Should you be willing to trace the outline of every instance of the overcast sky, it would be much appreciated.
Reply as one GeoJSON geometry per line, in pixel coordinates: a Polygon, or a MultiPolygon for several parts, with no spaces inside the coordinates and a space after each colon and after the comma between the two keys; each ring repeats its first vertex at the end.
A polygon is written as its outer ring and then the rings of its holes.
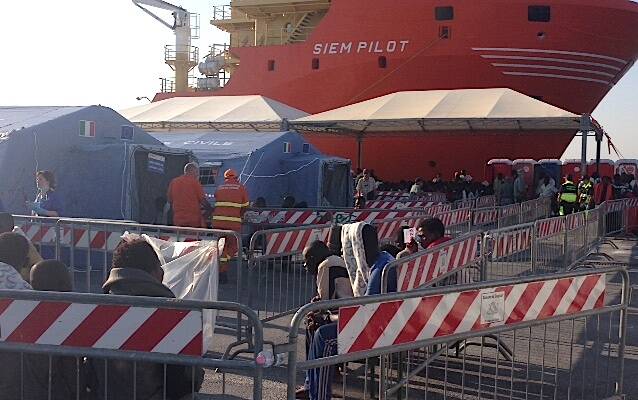
{"type": "MultiPolygon", "coordinates": [[[[163,46],[174,42],[174,37],[171,31],[138,9],[128,0],[38,0],[34,1],[3,1],[2,8],[3,16],[0,33],[2,39],[0,73],[0,105],[80,105],[99,104],[119,109],[141,104],[134,99],[138,96],[151,96],[160,89],[159,77],[171,77],[172,71],[163,63],[163,46]]],[[[635,108],[638,97],[638,66],[637,64],[607,96],[594,113],[595,117],[612,136],[615,143],[625,158],[638,158],[638,142],[635,136],[638,129],[638,113],[635,108]]],[[[202,38],[195,43],[203,55],[210,44],[224,42],[227,37],[209,24],[214,2],[207,0],[182,0],[175,3],[201,15],[202,38]]],[[[580,142],[577,138],[567,151],[563,158],[580,158],[580,142]]],[[[591,157],[594,153],[594,140],[589,145],[591,157]]],[[[604,145],[603,157],[608,159],[607,147],[604,145]]]]}

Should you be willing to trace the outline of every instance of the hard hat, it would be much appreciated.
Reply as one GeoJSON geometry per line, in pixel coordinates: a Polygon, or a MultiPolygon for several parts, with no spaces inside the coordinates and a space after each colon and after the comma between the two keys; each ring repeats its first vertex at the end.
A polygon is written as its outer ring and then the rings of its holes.
{"type": "Polygon", "coordinates": [[[235,170],[231,169],[229,169],[225,171],[224,176],[225,179],[236,178],[237,178],[237,174],[235,170]]]}

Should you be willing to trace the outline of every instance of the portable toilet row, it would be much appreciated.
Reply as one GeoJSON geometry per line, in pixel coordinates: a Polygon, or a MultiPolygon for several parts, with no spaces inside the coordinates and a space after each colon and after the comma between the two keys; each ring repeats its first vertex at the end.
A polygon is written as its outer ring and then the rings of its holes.
{"type": "Polygon", "coordinates": [[[620,174],[625,173],[632,175],[638,178],[638,159],[621,159],[616,162],[616,173],[620,174]]]}

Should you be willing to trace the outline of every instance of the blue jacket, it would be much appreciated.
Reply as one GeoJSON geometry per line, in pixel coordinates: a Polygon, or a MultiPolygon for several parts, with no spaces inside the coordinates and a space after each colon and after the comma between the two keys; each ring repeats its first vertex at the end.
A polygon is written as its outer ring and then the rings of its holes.
{"type": "MultiPolygon", "coordinates": [[[[395,260],[395,258],[387,252],[383,251],[372,266],[370,272],[370,277],[365,295],[370,295],[381,294],[382,274],[386,266],[391,262],[395,260]]],[[[397,288],[397,282],[396,267],[389,271],[388,279],[387,292],[396,292],[397,288]]]]}

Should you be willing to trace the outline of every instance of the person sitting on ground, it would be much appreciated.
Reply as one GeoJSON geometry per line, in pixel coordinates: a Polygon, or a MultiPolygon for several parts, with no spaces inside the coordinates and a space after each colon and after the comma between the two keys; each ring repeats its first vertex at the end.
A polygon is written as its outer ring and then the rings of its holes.
{"type": "Polygon", "coordinates": [[[421,178],[417,178],[415,182],[412,186],[410,190],[410,197],[417,197],[421,194],[423,193],[423,179],[421,178]]]}
{"type": "MultiPolygon", "coordinates": [[[[49,389],[53,400],[61,400],[82,398],[85,390],[85,380],[83,362],[75,357],[51,357],[44,355],[30,354],[25,357],[25,378],[28,383],[24,388],[25,392],[25,398],[32,399],[48,399],[49,389]],[[81,393],[78,397],[78,387],[81,393]]],[[[55,260],[45,260],[34,265],[30,272],[30,279],[33,289],[39,291],[72,292],[72,278],[65,264],[55,260]]]]}
{"type": "Polygon", "coordinates": [[[266,199],[263,197],[259,197],[254,200],[252,207],[255,208],[266,208],[267,206],[266,199]]]}
{"type": "Polygon", "coordinates": [[[285,196],[281,206],[281,208],[294,208],[295,204],[296,204],[296,200],[294,196],[288,195],[289,196],[285,196]]]}
{"type": "MultiPolygon", "coordinates": [[[[198,392],[203,380],[203,370],[199,368],[194,369],[190,367],[160,364],[122,361],[110,361],[106,372],[104,360],[89,360],[91,370],[89,386],[97,399],[106,399],[105,389],[108,391],[108,399],[120,400],[136,398],[141,400],[166,399],[176,400],[191,394],[191,388],[198,392]],[[132,393],[135,387],[136,393],[132,393]]],[[[162,284],[164,272],[155,250],[143,239],[123,240],[117,247],[113,255],[112,268],[109,277],[102,287],[105,294],[174,298],[173,292],[162,284]]]]}
{"type": "MultiPolygon", "coordinates": [[[[20,276],[18,269],[23,266],[26,260],[28,249],[28,244],[26,238],[16,233],[11,232],[0,234],[0,290],[31,290],[30,285],[24,280],[20,276]]],[[[21,391],[23,387],[27,386],[23,380],[22,355],[18,352],[10,352],[0,352],[0,384],[0,400],[13,400],[23,398],[21,391]]]]}
{"type": "Polygon", "coordinates": [[[0,233],[12,232],[20,234],[27,239],[28,249],[27,259],[24,265],[20,267],[19,271],[23,279],[28,282],[29,280],[29,274],[33,265],[43,260],[43,259],[36,248],[31,241],[27,238],[25,234],[19,227],[15,226],[15,222],[12,214],[6,213],[0,213],[0,233]]]}

